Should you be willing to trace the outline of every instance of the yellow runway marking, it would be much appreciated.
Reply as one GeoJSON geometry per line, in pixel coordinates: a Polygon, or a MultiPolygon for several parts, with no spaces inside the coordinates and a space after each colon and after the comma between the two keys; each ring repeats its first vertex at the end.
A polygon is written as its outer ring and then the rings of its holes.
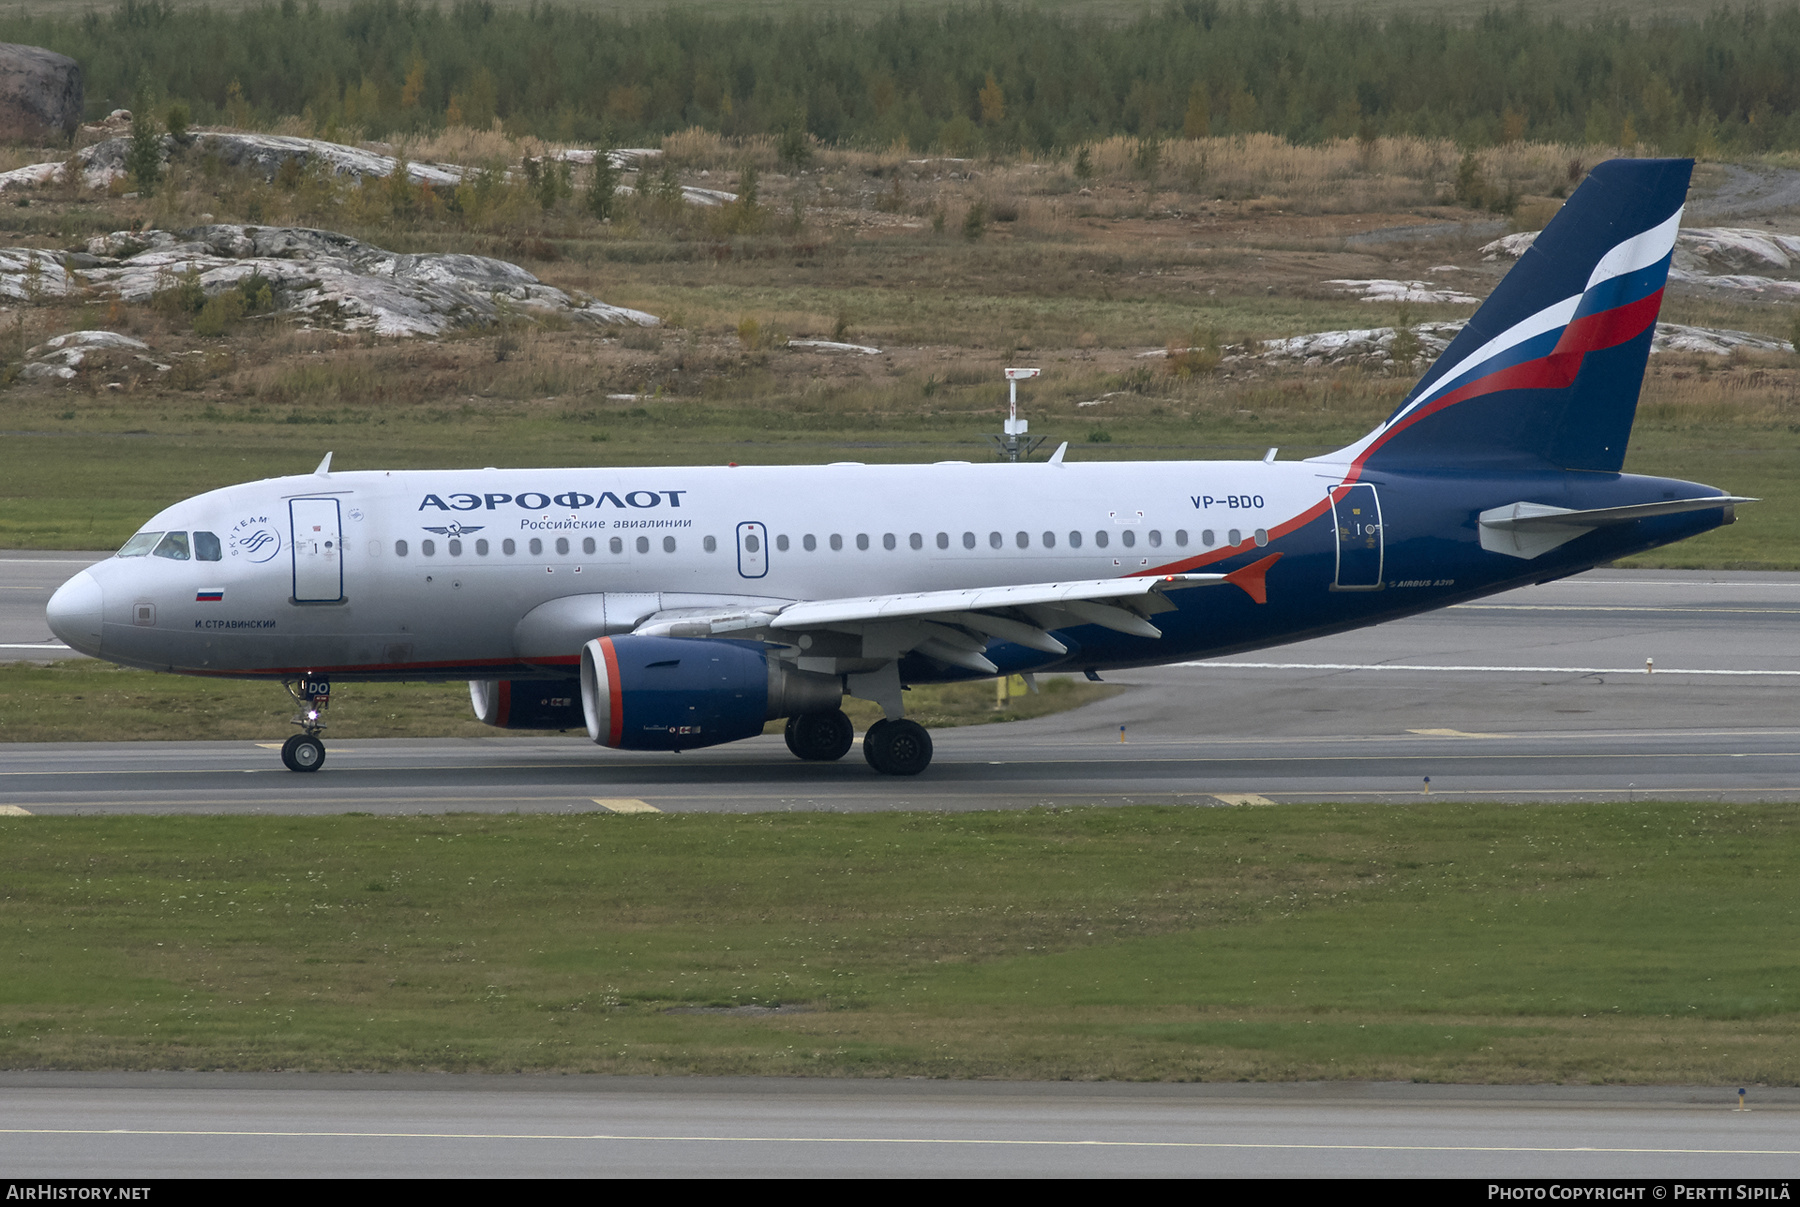
{"type": "Polygon", "coordinates": [[[221,1138],[330,1138],[363,1139],[592,1141],[641,1142],[784,1144],[853,1144],[1185,1149],[1200,1150],[1290,1150],[1372,1152],[1578,1153],[1648,1155],[1800,1156],[1800,1149],[1732,1149],[1722,1148],[1494,1145],[1362,1144],[1056,1139],[1023,1139],[956,1137],[759,1136],[690,1134],[476,1133],[147,1129],[69,1129],[0,1129],[0,1135],[120,1135],[221,1138]]]}
{"type": "Polygon", "coordinates": [[[1212,794],[1214,798],[1227,805],[1238,806],[1270,806],[1276,803],[1262,795],[1245,793],[1235,794],[1226,794],[1212,794]]]}
{"type": "Polygon", "coordinates": [[[660,813],[659,809],[642,800],[633,798],[589,798],[597,805],[612,812],[624,814],[635,813],[660,813]]]}
{"type": "Polygon", "coordinates": [[[28,810],[15,805],[0,805],[0,816],[31,816],[28,810]]]}
{"type": "Polygon", "coordinates": [[[1489,739],[1514,737],[1514,735],[1495,733],[1469,732],[1448,728],[1420,728],[1406,731],[1415,735],[1428,736],[1466,738],[1485,738],[1489,739]]]}

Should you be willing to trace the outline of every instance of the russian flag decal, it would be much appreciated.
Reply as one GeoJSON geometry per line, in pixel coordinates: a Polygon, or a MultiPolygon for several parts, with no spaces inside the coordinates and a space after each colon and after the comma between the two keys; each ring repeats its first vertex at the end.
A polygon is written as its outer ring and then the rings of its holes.
{"type": "Polygon", "coordinates": [[[200,588],[196,594],[196,602],[219,602],[223,600],[224,588],[220,587],[200,588]]]}

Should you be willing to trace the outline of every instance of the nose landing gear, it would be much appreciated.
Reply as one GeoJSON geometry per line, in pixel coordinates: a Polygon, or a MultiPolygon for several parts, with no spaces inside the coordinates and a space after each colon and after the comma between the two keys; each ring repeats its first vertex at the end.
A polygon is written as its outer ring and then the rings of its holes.
{"type": "Polygon", "coordinates": [[[329,705],[330,682],[323,678],[308,678],[297,680],[284,680],[283,685],[300,707],[299,712],[290,721],[303,731],[288,738],[281,748],[282,763],[293,772],[310,772],[318,770],[324,763],[326,751],[319,735],[326,726],[323,716],[329,705]]]}

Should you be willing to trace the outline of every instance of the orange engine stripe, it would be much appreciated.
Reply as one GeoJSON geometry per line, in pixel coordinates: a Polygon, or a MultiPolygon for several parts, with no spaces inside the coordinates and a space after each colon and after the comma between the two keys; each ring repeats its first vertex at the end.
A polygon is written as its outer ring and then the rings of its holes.
{"type": "Polygon", "coordinates": [[[600,642],[605,661],[608,681],[610,724],[607,745],[618,748],[622,742],[623,719],[623,705],[618,662],[614,643],[610,637],[604,637],[600,642]]]}

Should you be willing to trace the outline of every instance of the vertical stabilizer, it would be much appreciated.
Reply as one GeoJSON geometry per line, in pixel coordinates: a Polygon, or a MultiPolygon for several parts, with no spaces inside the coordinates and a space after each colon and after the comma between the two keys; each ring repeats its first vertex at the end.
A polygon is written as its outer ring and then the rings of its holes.
{"type": "Polygon", "coordinates": [[[1622,465],[1670,264],[1693,160],[1610,160],[1596,167],[1392,415],[1358,443],[1317,460],[1362,468],[1447,468],[1508,466],[1618,472],[1622,465]]]}

